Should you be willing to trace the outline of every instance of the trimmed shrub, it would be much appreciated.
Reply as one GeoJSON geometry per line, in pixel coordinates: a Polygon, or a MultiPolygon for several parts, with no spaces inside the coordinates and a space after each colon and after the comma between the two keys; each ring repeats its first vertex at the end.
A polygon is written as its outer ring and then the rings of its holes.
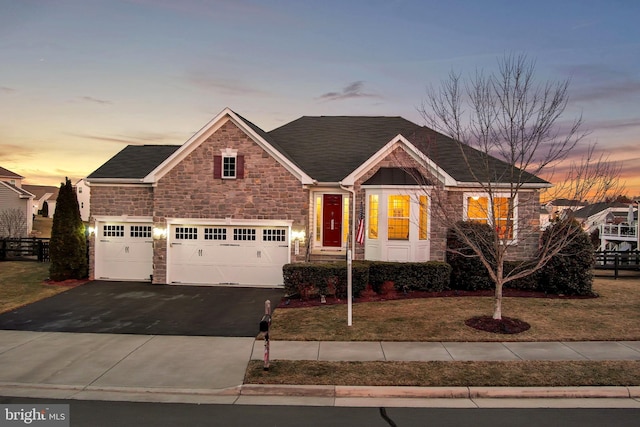
{"type": "MultiPolygon", "coordinates": [[[[459,238],[457,232],[453,229],[449,229],[447,239],[447,262],[452,268],[450,283],[450,288],[458,290],[480,290],[493,289],[494,285],[487,270],[471,248],[470,248],[459,238]]],[[[472,236],[479,242],[491,242],[495,235],[495,231],[487,224],[472,221],[468,222],[461,221],[456,226],[468,236],[472,236]]],[[[489,253],[488,249],[485,253],[489,253]]]]}
{"type": "MultiPolygon", "coordinates": [[[[321,295],[332,296],[343,299],[347,297],[347,270],[346,263],[293,263],[283,266],[284,285],[286,294],[290,296],[297,296],[303,299],[311,299],[321,295]]],[[[369,269],[368,264],[359,262],[352,262],[352,288],[353,296],[357,297],[365,289],[369,279],[369,269]]]]}
{"type": "MultiPolygon", "coordinates": [[[[509,282],[504,285],[506,289],[507,288],[518,289],[532,291],[540,291],[539,276],[539,271],[535,272],[522,278],[509,282]]],[[[522,262],[520,261],[505,261],[504,266],[505,272],[509,272],[520,266],[522,262]]]]}
{"type": "Polygon", "coordinates": [[[393,282],[394,286],[397,291],[408,291],[415,290],[433,292],[438,292],[449,288],[449,279],[451,272],[451,266],[443,262],[431,261],[427,262],[404,263],[396,262],[371,262],[369,269],[369,282],[373,290],[378,293],[382,292],[384,283],[393,282]]]}
{"type": "Polygon", "coordinates": [[[542,236],[543,245],[551,238],[558,236],[563,239],[570,235],[569,240],[565,247],[544,266],[540,273],[540,284],[544,292],[555,294],[578,295],[593,295],[592,287],[593,281],[593,267],[595,263],[595,253],[590,237],[575,220],[568,219],[556,222],[546,229],[542,236]]]}

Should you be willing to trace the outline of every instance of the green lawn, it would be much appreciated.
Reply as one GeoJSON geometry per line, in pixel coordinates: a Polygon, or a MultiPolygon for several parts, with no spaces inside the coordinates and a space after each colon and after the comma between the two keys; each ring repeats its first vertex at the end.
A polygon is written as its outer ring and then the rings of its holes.
{"type": "Polygon", "coordinates": [[[4,261],[0,263],[0,313],[6,312],[67,290],[67,286],[45,284],[43,280],[48,279],[49,263],[41,263],[30,261],[4,261]]]}
{"type": "Polygon", "coordinates": [[[351,327],[347,326],[347,304],[303,308],[278,308],[273,314],[271,334],[273,340],[391,341],[569,341],[592,340],[640,340],[640,277],[614,279],[596,278],[593,289],[601,296],[587,299],[503,298],[503,315],[524,320],[532,326],[529,330],[521,334],[507,335],[484,332],[465,326],[464,321],[472,316],[492,314],[492,297],[456,297],[415,299],[380,302],[358,303],[353,305],[353,323],[351,327]]]}

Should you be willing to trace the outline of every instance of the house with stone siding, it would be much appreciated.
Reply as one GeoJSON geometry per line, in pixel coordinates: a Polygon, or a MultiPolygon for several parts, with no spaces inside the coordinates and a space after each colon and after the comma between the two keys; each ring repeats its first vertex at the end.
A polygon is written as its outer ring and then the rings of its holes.
{"type": "MultiPolygon", "coordinates": [[[[305,116],[267,132],[227,107],[181,146],[155,145],[127,146],[86,178],[91,187],[90,206],[90,275],[93,279],[150,281],[157,284],[232,284],[254,286],[275,286],[283,284],[282,265],[293,262],[345,259],[349,248],[356,259],[410,262],[445,259],[447,228],[431,210],[433,192],[446,195],[447,208],[454,218],[488,221],[487,195],[481,192],[469,162],[478,152],[439,133],[399,117],[345,116],[305,116]],[[358,224],[364,224],[358,240],[358,224]]],[[[512,233],[517,234],[519,227],[539,227],[540,191],[550,183],[531,175],[519,195],[512,233]]],[[[508,182],[502,182],[501,171],[510,166],[494,158],[489,158],[495,178],[494,187],[505,186],[504,203],[508,202],[508,182]]],[[[514,235],[515,256],[528,254],[537,249],[537,238],[527,241],[514,235]]]]}

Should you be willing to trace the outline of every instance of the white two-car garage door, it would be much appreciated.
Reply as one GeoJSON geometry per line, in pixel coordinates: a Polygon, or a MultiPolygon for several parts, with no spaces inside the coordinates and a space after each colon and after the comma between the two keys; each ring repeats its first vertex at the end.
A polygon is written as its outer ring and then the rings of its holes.
{"type": "Polygon", "coordinates": [[[105,221],[96,224],[95,264],[95,278],[109,280],[124,280],[149,281],[153,272],[153,249],[152,226],[151,222],[117,222],[105,221]]]}
{"type": "Polygon", "coordinates": [[[179,284],[232,284],[258,286],[271,286],[283,284],[282,266],[290,261],[289,242],[289,226],[279,225],[193,225],[188,224],[171,224],[168,235],[167,274],[168,283],[179,284]]]}

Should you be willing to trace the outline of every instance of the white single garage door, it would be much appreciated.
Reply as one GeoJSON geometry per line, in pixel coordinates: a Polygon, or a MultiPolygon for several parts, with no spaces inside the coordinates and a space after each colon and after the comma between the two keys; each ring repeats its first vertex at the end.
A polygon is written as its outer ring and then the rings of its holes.
{"type": "Polygon", "coordinates": [[[170,227],[168,239],[168,282],[175,284],[232,284],[258,286],[271,286],[283,284],[282,266],[289,262],[289,242],[287,226],[255,226],[201,225],[175,224],[170,227]]]}
{"type": "Polygon", "coordinates": [[[104,222],[97,224],[95,251],[95,278],[103,280],[124,280],[149,281],[153,272],[153,250],[152,227],[151,223],[104,222]]]}

